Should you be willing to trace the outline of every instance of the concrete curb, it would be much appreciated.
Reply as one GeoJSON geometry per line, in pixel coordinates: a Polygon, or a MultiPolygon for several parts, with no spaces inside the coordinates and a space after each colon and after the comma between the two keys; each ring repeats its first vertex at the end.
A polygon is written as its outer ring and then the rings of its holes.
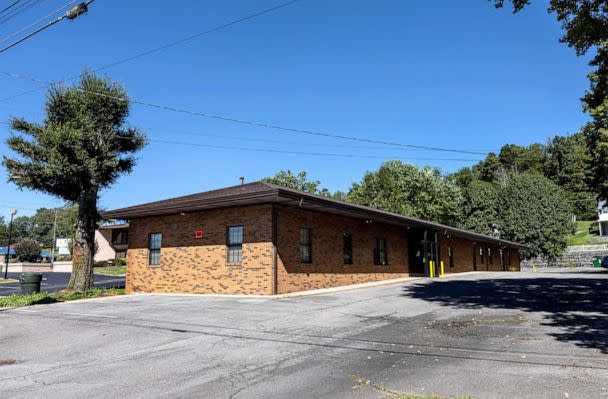
{"type": "Polygon", "coordinates": [[[228,294],[199,294],[177,293],[143,293],[133,293],[130,295],[155,296],[195,297],[204,298],[226,298],[249,299],[278,299],[305,296],[318,295],[357,289],[368,288],[379,286],[404,283],[405,282],[412,282],[424,279],[424,277],[405,277],[407,278],[392,279],[366,283],[355,284],[343,286],[312,290],[276,295],[250,295],[228,294]]]}

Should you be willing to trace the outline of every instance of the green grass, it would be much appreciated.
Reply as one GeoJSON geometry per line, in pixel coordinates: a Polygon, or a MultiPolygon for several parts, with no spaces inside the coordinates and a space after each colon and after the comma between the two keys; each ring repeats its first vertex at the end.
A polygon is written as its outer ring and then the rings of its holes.
{"type": "Polygon", "coordinates": [[[122,275],[126,274],[126,266],[111,266],[109,267],[97,267],[93,270],[95,274],[108,275],[122,275]]]}
{"type": "Polygon", "coordinates": [[[124,289],[112,288],[104,289],[94,288],[85,292],[66,292],[62,291],[51,294],[44,292],[28,295],[19,295],[15,294],[4,297],[0,297],[0,308],[5,307],[16,307],[29,306],[39,304],[44,304],[68,301],[80,299],[100,297],[122,295],[125,293],[124,289]]]}
{"type": "Polygon", "coordinates": [[[576,221],[576,233],[568,238],[567,245],[585,245],[590,244],[590,239],[596,236],[595,234],[591,234],[589,230],[590,226],[596,222],[592,221],[576,221]]]}

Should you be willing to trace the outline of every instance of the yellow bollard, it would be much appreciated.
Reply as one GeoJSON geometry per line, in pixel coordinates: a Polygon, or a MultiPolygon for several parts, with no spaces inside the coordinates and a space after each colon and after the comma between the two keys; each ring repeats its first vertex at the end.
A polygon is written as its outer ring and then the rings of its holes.
{"type": "Polygon", "coordinates": [[[440,261],[440,276],[443,277],[444,275],[444,261],[440,261]]]}
{"type": "Polygon", "coordinates": [[[430,278],[433,278],[434,276],[434,263],[433,261],[429,261],[429,268],[430,274],[430,278]]]}

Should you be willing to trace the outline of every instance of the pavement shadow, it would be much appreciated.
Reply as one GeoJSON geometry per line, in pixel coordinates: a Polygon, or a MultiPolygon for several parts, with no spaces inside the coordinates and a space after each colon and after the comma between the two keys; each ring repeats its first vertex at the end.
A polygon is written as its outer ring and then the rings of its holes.
{"type": "MultiPolygon", "coordinates": [[[[543,325],[556,327],[555,332],[551,333],[557,340],[571,342],[579,346],[595,349],[608,354],[608,278],[578,277],[574,274],[565,278],[553,278],[541,275],[535,278],[504,278],[481,280],[439,280],[404,287],[403,295],[410,297],[457,307],[509,309],[538,312],[545,312],[546,320],[543,325]]],[[[605,273],[597,273],[599,277],[605,273]]]]}

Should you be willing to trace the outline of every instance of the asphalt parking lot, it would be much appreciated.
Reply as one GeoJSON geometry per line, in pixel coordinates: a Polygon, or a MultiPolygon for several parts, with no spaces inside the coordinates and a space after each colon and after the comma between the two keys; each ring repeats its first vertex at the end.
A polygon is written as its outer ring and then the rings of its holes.
{"type": "Polygon", "coordinates": [[[452,396],[467,395],[473,398],[608,398],[608,273],[602,270],[586,270],[533,273],[474,273],[433,280],[423,279],[405,283],[290,298],[232,298],[183,296],[135,295],[0,311],[0,362],[11,363],[0,367],[0,397],[13,398],[168,398],[385,398],[405,394],[452,396]]]}
{"type": "MultiPolygon", "coordinates": [[[[51,273],[43,273],[43,280],[41,284],[41,291],[46,292],[53,292],[61,290],[67,286],[70,277],[70,273],[64,273],[55,272],[51,273]]],[[[94,284],[96,287],[113,288],[123,288],[125,285],[125,276],[111,276],[94,274],[94,284]]],[[[20,294],[21,290],[19,282],[14,282],[12,283],[4,283],[0,284],[0,296],[7,296],[13,294],[20,294]]],[[[18,280],[21,273],[8,273],[9,280],[10,279],[18,280]]]]}

